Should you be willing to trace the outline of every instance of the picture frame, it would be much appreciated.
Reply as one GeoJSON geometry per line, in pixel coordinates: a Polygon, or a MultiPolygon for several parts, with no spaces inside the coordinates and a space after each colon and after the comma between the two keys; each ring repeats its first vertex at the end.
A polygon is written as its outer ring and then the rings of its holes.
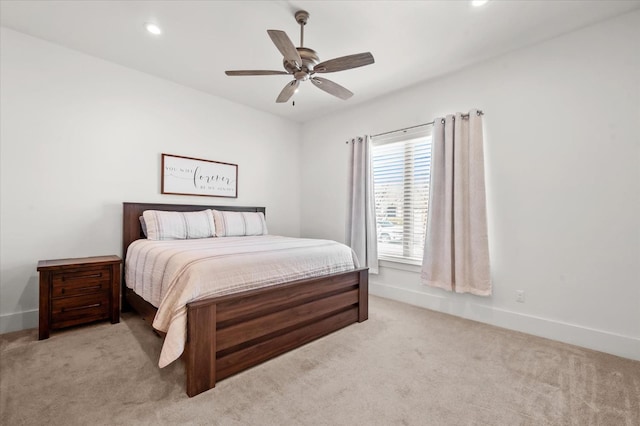
{"type": "Polygon", "coordinates": [[[238,198],[238,165],[229,163],[162,153],[161,172],[161,194],[209,196],[214,197],[238,198]]]}

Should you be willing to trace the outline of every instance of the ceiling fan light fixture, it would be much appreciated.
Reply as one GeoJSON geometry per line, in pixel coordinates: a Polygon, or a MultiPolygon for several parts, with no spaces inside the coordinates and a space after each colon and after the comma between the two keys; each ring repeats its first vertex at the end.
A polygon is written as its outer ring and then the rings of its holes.
{"type": "Polygon", "coordinates": [[[150,33],[157,36],[162,34],[162,30],[157,24],[148,22],[146,23],[145,24],[145,29],[150,33]]]}

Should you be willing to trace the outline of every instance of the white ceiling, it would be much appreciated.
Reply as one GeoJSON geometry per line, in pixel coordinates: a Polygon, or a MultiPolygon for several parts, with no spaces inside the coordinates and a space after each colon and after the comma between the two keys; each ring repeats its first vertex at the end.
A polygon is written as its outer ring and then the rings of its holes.
{"type": "Polygon", "coordinates": [[[530,45],[640,7],[640,0],[616,1],[492,1],[480,8],[473,8],[468,1],[119,1],[2,1],[0,5],[0,21],[3,26],[57,43],[150,74],[299,122],[352,106],[518,48],[530,45]],[[350,54],[371,51],[376,64],[356,69],[323,75],[356,93],[350,100],[345,101],[335,98],[305,82],[294,97],[295,103],[276,104],[275,99],[283,87],[292,79],[288,76],[227,77],[223,71],[235,69],[282,69],[282,57],[267,35],[266,29],[284,29],[295,44],[299,45],[299,27],[292,14],[300,8],[311,14],[305,30],[305,46],[317,51],[321,61],[350,54]],[[145,32],[144,22],[158,23],[165,32],[157,38],[145,32]]]}

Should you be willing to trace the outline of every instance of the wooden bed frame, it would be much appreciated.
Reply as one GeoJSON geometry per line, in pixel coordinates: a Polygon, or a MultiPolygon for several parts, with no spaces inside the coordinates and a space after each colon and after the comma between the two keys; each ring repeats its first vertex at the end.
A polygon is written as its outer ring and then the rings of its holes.
{"type": "MultiPolygon", "coordinates": [[[[258,289],[191,302],[187,306],[187,340],[183,356],[186,372],[186,393],[191,397],[214,387],[217,381],[261,363],[353,323],[368,320],[368,268],[363,268],[342,273],[291,282],[271,287],[258,289]]],[[[219,210],[236,211],[265,212],[265,207],[210,206],[194,205],[135,203],[123,203],[123,259],[126,259],[127,248],[133,241],[143,238],[139,218],[145,210],[184,211],[196,211],[210,208],[219,210]]],[[[151,324],[158,310],[128,288],[123,280],[123,310],[132,308],[151,324]]]]}

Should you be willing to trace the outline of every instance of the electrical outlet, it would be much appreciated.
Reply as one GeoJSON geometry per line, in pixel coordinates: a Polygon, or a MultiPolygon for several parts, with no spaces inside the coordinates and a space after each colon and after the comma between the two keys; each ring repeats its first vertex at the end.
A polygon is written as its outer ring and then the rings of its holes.
{"type": "Polygon", "coordinates": [[[525,292],[522,290],[516,290],[516,301],[520,303],[524,303],[525,301],[525,292]]]}

